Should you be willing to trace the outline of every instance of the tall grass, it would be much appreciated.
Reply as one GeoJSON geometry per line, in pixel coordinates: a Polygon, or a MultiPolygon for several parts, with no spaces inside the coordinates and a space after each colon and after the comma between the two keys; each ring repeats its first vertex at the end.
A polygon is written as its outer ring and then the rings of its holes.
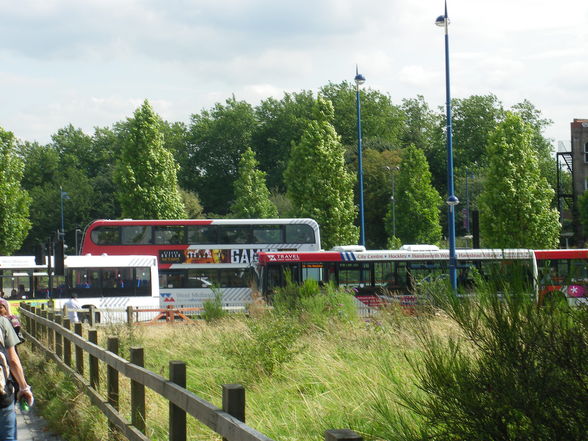
{"type": "MultiPolygon", "coordinates": [[[[353,299],[347,294],[310,284],[297,292],[290,286],[274,298],[274,310],[256,306],[255,317],[231,316],[208,322],[201,320],[192,325],[172,325],[138,328],[103,328],[100,341],[104,342],[108,334],[120,337],[123,357],[131,346],[144,346],[147,368],[167,377],[169,359],[186,361],[188,390],[221,407],[221,384],[242,383],[247,389],[246,423],[275,440],[322,440],[326,429],[350,428],[372,440],[524,440],[562,439],[553,428],[563,425],[559,433],[580,440],[586,415],[586,341],[588,334],[587,313],[556,306],[539,309],[525,296],[503,284],[497,297],[497,284],[478,289],[478,296],[455,297],[452,292],[438,288],[427,290],[437,308],[426,308],[419,315],[407,315],[394,307],[367,321],[354,315],[353,299]],[[529,402],[537,416],[524,411],[529,402]],[[581,407],[585,407],[572,416],[572,407],[581,407]]],[[[54,426],[64,426],[73,440],[107,440],[106,425],[72,384],[40,357],[27,353],[22,354],[42,409],[54,426]],[[74,419],[85,429],[76,431],[70,427],[74,419]]],[[[147,413],[148,436],[157,440],[167,439],[167,403],[150,392],[147,413]]],[[[219,436],[189,417],[188,440],[218,440],[219,436]]],[[[121,382],[121,400],[128,399],[128,381],[121,382]]],[[[123,412],[128,413],[128,404],[122,404],[123,412]]]]}

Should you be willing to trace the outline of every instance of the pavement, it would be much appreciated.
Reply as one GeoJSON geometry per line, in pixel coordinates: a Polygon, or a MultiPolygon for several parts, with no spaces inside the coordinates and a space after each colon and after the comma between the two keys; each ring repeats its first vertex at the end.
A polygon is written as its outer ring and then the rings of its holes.
{"type": "Polygon", "coordinates": [[[17,435],[18,441],[63,441],[63,438],[50,432],[47,428],[47,424],[42,417],[37,414],[34,407],[29,412],[23,413],[18,409],[16,410],[17,418],[17,435]]]}

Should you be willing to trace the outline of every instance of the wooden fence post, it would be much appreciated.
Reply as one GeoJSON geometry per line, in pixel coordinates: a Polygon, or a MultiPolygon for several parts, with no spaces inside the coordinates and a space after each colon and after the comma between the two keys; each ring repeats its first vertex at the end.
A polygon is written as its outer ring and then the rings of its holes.
{"type": "MultiPolygon", "coordinates": [[[[170,402],[169,405],[169,441],[186,441],[186,412],[170,402]]],[[[170,381],[185,389],[186,386],[186,364],[181,361],[169,361],[170,381]]]]}
{"type": "Polygon", "coordinates": [[[90,305],[89,308],[89,313],[88,322],[90,327],[94,327],[95,326],[96,318],[96,309],[95,305],[90,305]]]}
{"type": "MultiPolygon", "coordinates": [[[[90,383],[91,387],[97,391],[98,391],[100,381],[99,380],[99,369],[98,358],[90,354],[89,357],[89,363],[90,383]]],[[[92,343],[98,345],[98,337],[96,329],[88,329],[88,340],[92,343]]]]}
{"type": "MultiPolygon", "coordinates": [[[[119,374],[117,370],[109,365],[107,368],[107,393],[108,403],[114,407],[117,411],[119,408],[119,374]]],[[[109,337],[107,341],[107,350],[117,355],[119,350],[119,339],[116,337],[109,337]]],[[[109,432],[116,432],[116,426],[109,422],[109,432]]]]}
{"type": "MultiPolygon", "coordinates": [[[[71,343],[69,339],[67,339],[64,335],[63,339],[64,353],[64,363],[69,367],[71,367],[71,343]]],[[[67,331],[71,330],[71,323],[69,319],[64,319],[63,322],[63,326],[67,331]]]]}
{"type": "Polygon", "coordinates": [[[128,325],[132,325],[133,323],[133,307],[131,306],[127,306],[126,311],[127,319],[127,323],[128,325]]]}
{"type": "MultiPolygon", "coordinates": [[[[245,390],[243,386],[239,384],[227,384],[222,386],[222,409],[226,412],[240,421],[245,423],[245,390]]],[[[227,441],[227,439],[223,437],[223,441],[227,441]]]]}
{"type": "MultiPolygon", "coordinates": [[[[61,333],[56,331],[56,354],[60,360],[61,358],[62,360],[63,352],[63,337],[61,333]]],[[[55,321],[60,327],[64,325],[63,324],[62,315],[58,313],[55,318],[55,321]]]]}
{"type": "MultiPolygon", "coordinates": [[[[131,424],[143,433],[146,431],[146,426],[145,422],[146,418],[145,403],[145,386],[131,379],[131,424]]],[[[130,350],[130,362],[140,367],[144,367],[144,349],[141,347],[132,347],[130,350]]]]}
{"type": "MultiPolygon", "coordinates": [[[[51,351],[51,352],[55,352],[55,338],[56,332],[52,329],[48,328],[48,346],[51,351]]],[[[48,315],[48,319],[52,322],[56,321],[55,320],[54,314],[53,312],[49,312],[48,315]]]]}
{"type": "Polygon", "coordinates": [[[364,439],[360,435],[351,430],[347,429],[340,429],[338,430],[327,430],[325,433],[325,441],[361,441],[364,439]]]}
{"type": "MultiPolygon", "coordinates": [[[[37,322],[35,318],[32,318],[32,322],[30,327],[30,331],[33,337],[36,339],[38,338],[37,331],[37,322]]],[[[31,312],[36,315],[37,313],[37,309],[36,307],[32,307],[31,312]]]]}
{"type": "MultiPolygon", "coordinates": [[[[83,375],[84,371],[84,367],[83,348],[76,345],[75,347],[76,361],[76,369],[79,374],[83,375]]],[[[83,337],[83,330],[82,323],[74,323],[74,331],[77,336],[83,337]]]]}

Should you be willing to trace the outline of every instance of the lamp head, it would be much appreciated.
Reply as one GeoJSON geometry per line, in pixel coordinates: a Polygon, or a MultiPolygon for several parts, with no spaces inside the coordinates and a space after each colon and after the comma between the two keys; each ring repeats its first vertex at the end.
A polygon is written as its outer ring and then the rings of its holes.
{"type": "Polygon", "coordinates": [[[446,201],[447,204],[451,207],[455,206],[459,204],[459,199],[454,195],[450,195],[446,201]]]}
{"type": "Polygon", "coordinates": [[[358,73],[355,77],[354,80],[356,84],[357,85],[359,86],[365,83],[366,80],[364,76],[363,75],[358,73]]]}
{"type": "Polygon", "coordinates": [[[438,19],[435,20],[435,24],[440,27],[445,27],[447,21],[447,25],[451,23],[450,22],[448,18],[447,19],[445,15],[442,15],[436,18],[438,19]]]}

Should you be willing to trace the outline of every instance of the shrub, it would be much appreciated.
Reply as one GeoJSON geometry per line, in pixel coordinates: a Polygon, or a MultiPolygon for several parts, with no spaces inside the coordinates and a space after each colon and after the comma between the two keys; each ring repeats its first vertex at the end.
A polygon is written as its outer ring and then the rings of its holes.
{"type": "Polygon", "coordinates": [[[422,356],[411,358],[420,394],[400,392],[401,402],[425,423],[419,429],[407,434],[404,439],[484,440],[546,440],[588,440],[587,424],[588,412],[588,374],[585,368],[588,364],[588,308],[571,309],[564,304],[558,303],[542,308],[538,307],[529,292],[520,281],[509,284],[503,278],[486,285],[478,284],[476,296],[457,297],[450,289],[435,294],[435,301],[458,326],[462,335],[441,338],[428,331],[420,332],[423,349],[422,356]]]}
{"type": "Polygon", "coordinates": [[[226,312],[222,309],[222,293],[218,287],[213,287],[212,290],[214,294],[214,299],[208,300],[203,301],[203,309],[202,318],[208,322],[216,321],[226,316],[226,312]]]}

